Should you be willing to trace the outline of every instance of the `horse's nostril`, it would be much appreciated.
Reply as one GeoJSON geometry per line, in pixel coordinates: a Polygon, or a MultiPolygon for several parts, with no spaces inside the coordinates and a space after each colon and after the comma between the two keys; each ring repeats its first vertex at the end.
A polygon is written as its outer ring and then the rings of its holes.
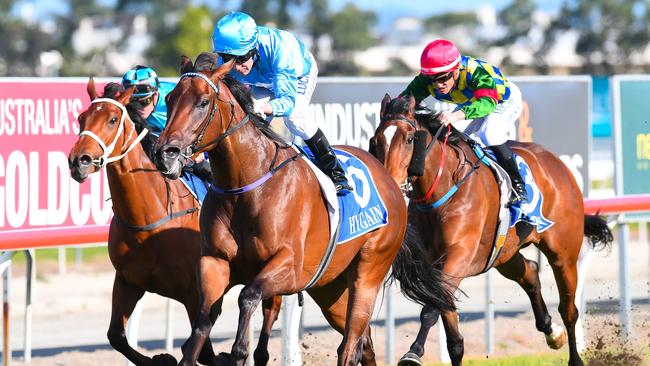
{"type": "Polygon", "coordinates": [[[92,164],[92,158],[88,155],[83,155],[78,159],[79,161],[79,165],[82,166],[88,166],[92,164]]]}
{"type": "Polygon", "coordinates": [[[175,159],[179,156],[180,152],[180,148],[173,146],[167,146],[169,147],[165,147],[162,151],[163,158],[168,159],[175,159]]]}

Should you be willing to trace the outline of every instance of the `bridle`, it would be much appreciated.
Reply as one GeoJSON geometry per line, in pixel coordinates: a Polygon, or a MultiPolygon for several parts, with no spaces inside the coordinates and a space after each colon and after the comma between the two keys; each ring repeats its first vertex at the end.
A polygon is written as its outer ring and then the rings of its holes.
{"type": "MultiPolygon", "coordinates": [[[[124,123],[127,113],[125,106],[121,103],[113,99],[107,98],[99,98],[92,100],[91,104],[102,103],[109,103],[115,105],[121,110],[121,114],[117,132],[112,142],[107,146],[101,138],[91,131],[87,130],[82,131],[79,135],[80,139],[83,135],[88,136],[97,142],[103,150],[103,155],[91,162],[100,169],[107,164],[120,160],[134,148],[144,137],[149,132],[145,127],[136,138],[135,138],[124,152],[118,156],[110,157],[114,150],[118,140],[124,128],[124,123]]],[[[133,128],[123,144],[122,149],[123,151],[124,145],[130,140],[135,129],[135,124],[129,119],[133,128]]]]}
{"type": "MultiPolygon", "coordinates": [[[[196,139],[185,149],[185,153],[180,155],[185,159],[188,159],[197,152],[208,146],[212,145],[216,146],[227,137],[233,134],[244,126],[251,119],[248,113],[234,126],[230,127],[234,118],[235,106],[232,100],[224,100],[220,98],[219,89],[208,77],[200,73],[191,72],[181,75],[180,79],[187,77],[197,77],[205,81],[214,92],[218,100],[229,104],[231,112],[228,127],[224,133],[212,140],[197,147],[200,143],[217,110],[217,102],[210,98],[213,107],[205,120],[201,122],[200,132],[196,139]]],[[[239,195],[255,189],[262,185],[274,175],[278,171],[284,167],[289,163],[298,159],[303,154],[299,153],[287,159],[275,166],[278,156],[278,145],[276,144],[276,150],[268,172],[254,182],[241,187],[224,189],[210,183],[210,190],[218,194],[227,195],[239,195]]]]}
{"type": "Polygon", "coordinates": [[[190,72],[181,75],[180,80],[187,77],[191,78],[196,77],[205,81],[214,92],[216,99],[230,105],[230,109],[231,111],[228,123],[229,127],[223,134],[208,142],[200,145],[206,132],[208,127],[212,121],[218,108],[217,102],[210,96],[209,100],[212,107],[208,116],[201,123],[199,133],[196,139],[188,146],[184,150],[182,157],[188,161],[192,155],[211,145],[217,145],[227,137],[231,135],[241,128],[250,120],[250,116],[247,113],[235,126],[230,127],[234,118],[235,108],[232,100],[227,101],[220,98],[219,88],[208,77],[203,74],[194,72],[190,72]]]}
{"type": "MultiPolygon", "coordinates": [[[[443,145],[441,159],[435,181],[425,196],[419,199],[411,199],[415,202],[423,202],[430,198],[431,195],[437,186],[443,171],[446,154],[446,149],[443,148],[447,145],[448,138],[451,133],[451,126],[448,125],[443,145]]],[[[400,115],[389,115],[383,117],[381,122],[382,124],[388,121],[394,121],[408,124],[417,131],[425,131],[423,135],[416,134],[415,139],[417,140],[420,138],[430,135],[427,130],[418,130],[417,125],[415,121],[400,115]]],[[[412,192],[412,186],[415,176],[409,173],[406,180],[399,186],[405,196],[408,197],[412,192]]],[[[426,146],[423,153],[423,159],[426,159],[430,152],[435,142],[437,141],[445,126],[441,125],[431,140],[426,146]]],[[[411,172],[411,167],[414,161],[413,156],[412,155],[410,167],[407,171],[411,172]]]]}

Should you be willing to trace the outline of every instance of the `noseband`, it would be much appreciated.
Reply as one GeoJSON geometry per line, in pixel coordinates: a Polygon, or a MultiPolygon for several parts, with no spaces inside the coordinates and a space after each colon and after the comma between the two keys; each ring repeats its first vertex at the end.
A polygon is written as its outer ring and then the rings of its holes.
{"type": "MultiPolygon", "coordinates": [[[[121,112],[120,120],[115,137],[108,147],[101,138],[91,131],[85,130],[80,133],[78,137],[88,136],[97,142],[103,150],[103,155],[97,159],[93,159],[92,163],[100,169],[107,164],[120,160],[136,146],[148,132],[146,128],[134,139],[125,152],[117,156],[109,157],[114,150],[117,142],[124,128],[124,123],[127,113],[125,106],[121,103],[113,99],[107,98],[97,98],[92,100],[91,104],[104,103],[109,103],[118,107],[121,112]]],[[[129,119],[133,128],[126,140],[125,143],[131,138],[132,133],[135,129],[135,124],[129,119]]]]}

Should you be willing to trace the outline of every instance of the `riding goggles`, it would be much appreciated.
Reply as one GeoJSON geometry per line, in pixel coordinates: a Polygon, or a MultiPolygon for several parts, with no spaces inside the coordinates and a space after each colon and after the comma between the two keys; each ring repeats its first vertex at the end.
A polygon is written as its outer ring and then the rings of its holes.
{"type": "Polygon", "coordinates": [[[233,59],[235,60],[235,63],[240,65],[244,63],[249,60],[252,56],[250,53],[248,53],[244,55],[238,56],[222,53],[219,54],[222,59],[224,63],[226,63],[233,59]]]}
{"type": "Polygon", "coordinates": [[[446,82],[452,78],[453,76],[453,70],[449,72],[434,75],[428,76],[426,77],[433,83],[442,83],[446,82]]]}

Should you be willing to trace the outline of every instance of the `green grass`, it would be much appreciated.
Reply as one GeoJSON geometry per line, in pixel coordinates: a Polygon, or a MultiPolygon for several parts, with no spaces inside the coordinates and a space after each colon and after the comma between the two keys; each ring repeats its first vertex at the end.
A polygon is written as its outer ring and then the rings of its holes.
{"type": "MultiPolygon", "coordinates": [[[[83,261],[88,261],[99,258],[106,257],[107,255],[107,246],[99,246],[97,247],[93,247],[81,248],[83,261]]],[[[36,249],[35,254],[37,262],[50,261],[58,261],[58,248],[49,248],[47,249],[36,249]]],[[[70,263],[75,262],[77,248],[69,247],[66,250],[66,261],[70,263]]],[[[13,262],[19,265],[25,264],[26,258],[23,251],[19,251],[13,258],[13,262]]]]}
{"type": "MultiPolygon", "coordinates": [[[[536,355],[532,356],[521,356],[502,358],[471,359],[465,358],[463,361],[463,366],[563,366],[567,364],[568,360],[568,356],[554,355],[536,355]]],[[[426,365],[429,366],[449,366],[449,364],[438,363],[426,365]]]]}

